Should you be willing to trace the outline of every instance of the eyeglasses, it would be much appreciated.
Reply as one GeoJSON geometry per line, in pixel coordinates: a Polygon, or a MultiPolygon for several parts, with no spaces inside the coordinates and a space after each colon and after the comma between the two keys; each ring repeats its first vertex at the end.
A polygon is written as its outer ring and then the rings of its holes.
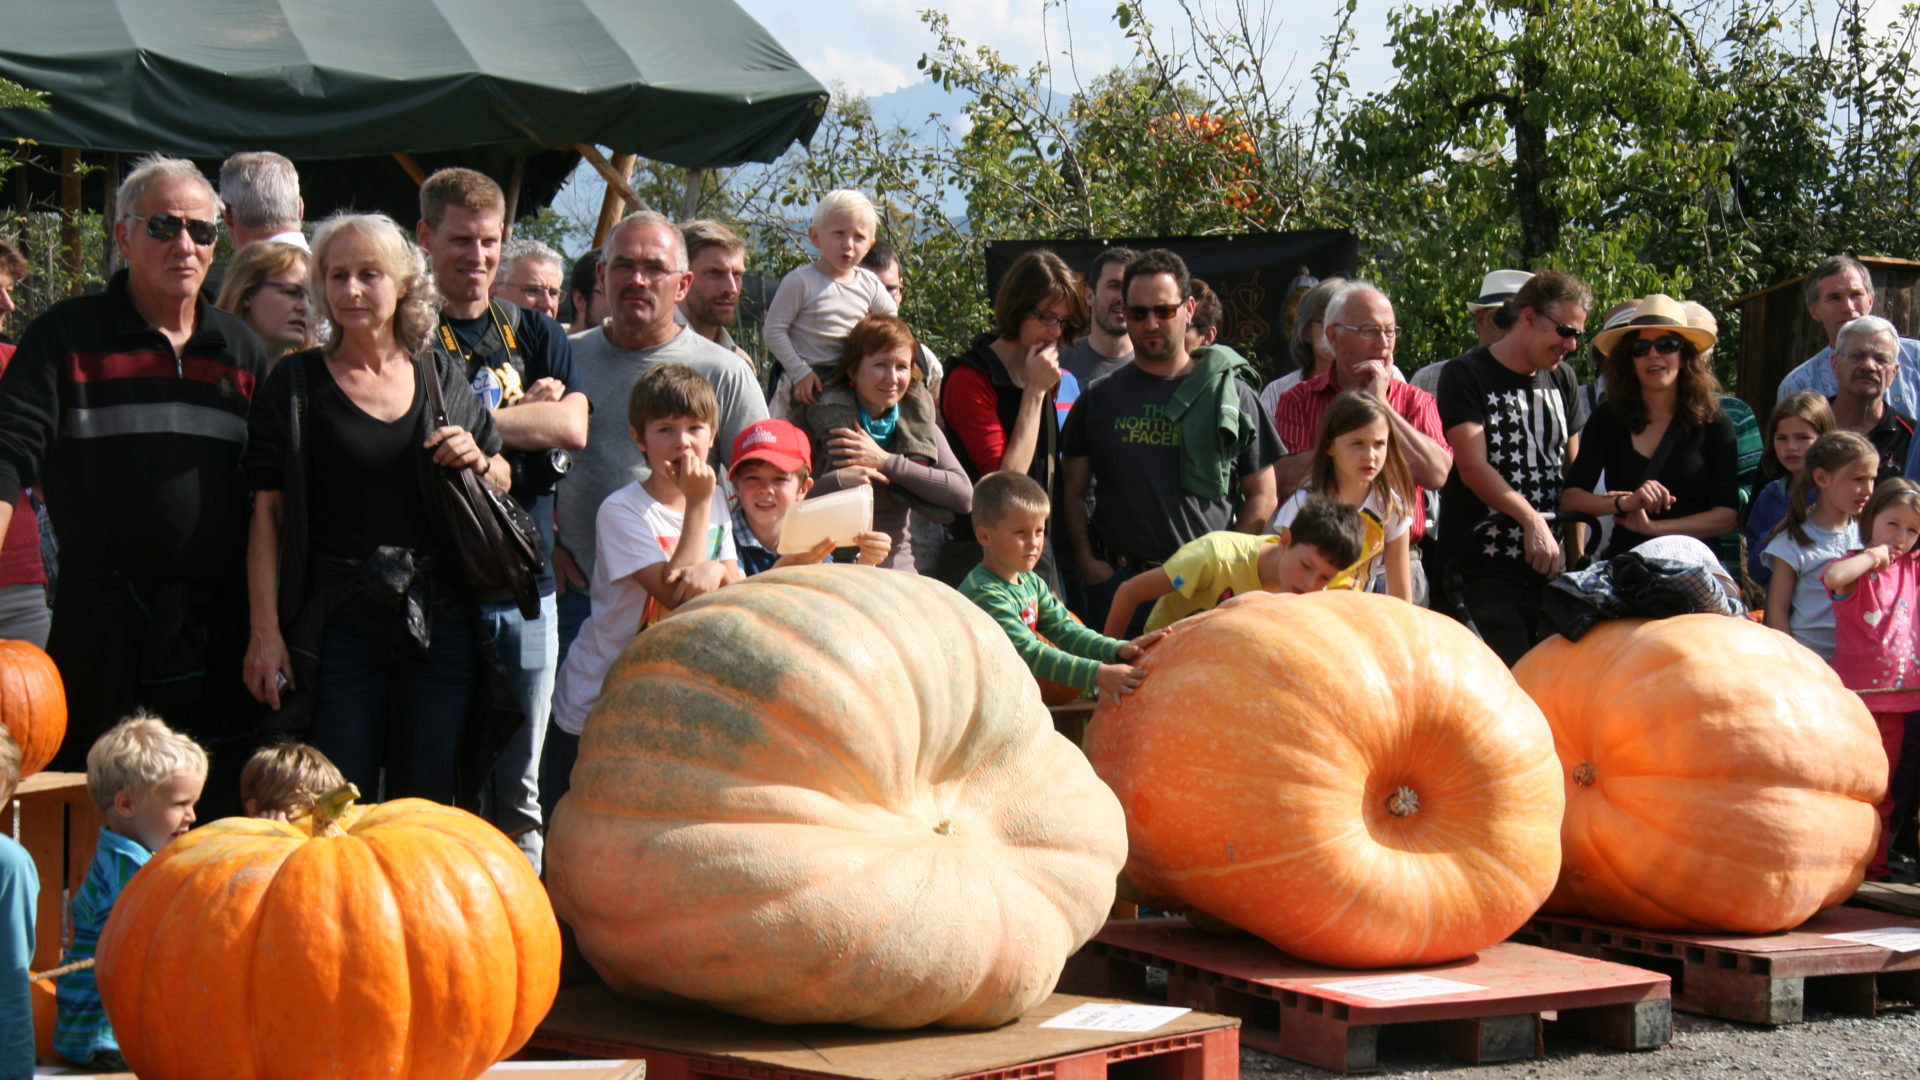
{"type": "Polygon", "coordinates": [[[1145,321],[1150,315],[1162,321],[1170,320],[1183,309],[1184,303],[1140,306],[1127,306],[1125,314],[1128,321],[1145,321]]]}
{"type": "Polygon", "coordinates": [[[1896,367],[1898,362],[1897,357],[1889,354],[1872,353],[1854,350],[1850,350],[1845,356],[1849,361],[1861,366],[1873,365],[1883,368],[1891,368],[1896,367]]]}
{"type": "Polygon", "coordinates": [[[1676,337],[1662,337],[1657,339],[1638,338],[1629,344],[1629,355],[1634,358],[1640,358],[1651,352],[1657,352],[1665,354],[1678,354],[1683,346],[1682,340],[1676,337]]]}
{"type": "Polygon", "coordinates": [[[279,282],[264,279],[257,287],[263,289],[272,289],[294,303],[302,303],[307,302],[309,295],[308,290],[303,284],[279,282]]]}
{"type": "Polygon", "coordinates": [[[508,283],[506,287],[517,290],[528,300],[535,300],[543,298],[552,301],[557,301],[561,294],[561,290],[557,287],[548,287],[532,284],[508,283]]]}
{"type": "Polygon", "coordinates": [[[1029,317],[1040,323],[1044,327],[1051,328],[1063,326],[1068,320],[1037,308],[1029,311],[1029,317]]]}
{"type": "Polygon", "coordinates": [[[1384,327],[1372,324],[1358,325],[1335,323],[1331,325],[1367,339],[1379,339],[1389,341],[1395,340],[1401,332],[1402,328],[1395,326],[1384,327]]]}
{"type": "Polygon", "coordinates": [[[146,233],[154,239],[166,242],[172,241],[184,229],[192,241],[199,246],[209,246],[215,243],[218,232],[217,222],[195,219],[182,218],[172,214],[160,214],[148,216],[129,214],[127,220],[146,222],[146,233]]]}
{"type": "Polygon", "coordinates": [[[663,263],[653,262],[642,263],[623,259],[616,259],[606,264],[608,275],[620,277],[637,277],[644,282],[652,283],[673,275],[687,273],[663,263]]]}

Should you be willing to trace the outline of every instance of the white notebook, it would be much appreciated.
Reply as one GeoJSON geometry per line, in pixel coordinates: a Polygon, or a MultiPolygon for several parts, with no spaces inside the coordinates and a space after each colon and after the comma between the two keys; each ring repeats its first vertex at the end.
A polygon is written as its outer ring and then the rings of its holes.
{"type": "Polygon", "coordinates": [[[789,511],[784,522],[777,553],[781,555],[806,553],[823,540],[832,539],[836,547],[852,546],[858,533],[872,530],[873,490],[871,484],[862,484],[853,488],[798,502],[789,511]]]}

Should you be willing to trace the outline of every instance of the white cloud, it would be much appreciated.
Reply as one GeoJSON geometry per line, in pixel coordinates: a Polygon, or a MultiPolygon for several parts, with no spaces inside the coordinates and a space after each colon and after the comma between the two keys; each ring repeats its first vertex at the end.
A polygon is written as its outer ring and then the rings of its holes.
{"type": "Polygon", "coordinates": [[[847,51],[831,46],[817,46],[799,56],[806,69],[817,78],[830,85],[843,85],[849,89],[869,97],[887,93],[919,82],[921,77],[917,71],[911,71],[878,56],[847,51]]]}

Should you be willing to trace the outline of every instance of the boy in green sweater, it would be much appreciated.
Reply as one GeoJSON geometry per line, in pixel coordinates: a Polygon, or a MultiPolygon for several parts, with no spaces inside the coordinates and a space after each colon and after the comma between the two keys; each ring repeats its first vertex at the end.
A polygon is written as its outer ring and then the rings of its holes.
{"type": "Polygon", "coordinates": [[[972,516],[977,539],[983,548],[983,561],[962,581],[961,592],[998,622],[1036,678],[1109,694],[1127,694],[1139,685],[1145,673],[1131,663],[1166,632],[1162,630],[1128,641],[1110,638],[1078,623],[1033,570],[1043,552],[1051,501],[1044,489],[1027,475],[1001,471],[985,476],[975,488],[972,516]]]}

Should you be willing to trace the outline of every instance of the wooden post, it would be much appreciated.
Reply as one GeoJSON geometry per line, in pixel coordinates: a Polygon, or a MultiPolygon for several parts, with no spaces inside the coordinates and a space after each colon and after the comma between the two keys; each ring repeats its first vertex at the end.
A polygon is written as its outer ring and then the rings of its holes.
{"type": "Polygon", "coordinates": [[[600,247],[607,233],[620,217],[619,204],[623,200],[634,211],[646,208],[645,204],[631,187],[630,180],[637,158],[635,154],[616,154],[610,163],[593,144],[581,143],[574,147],[607,183],[607,191],[595,229],[593,247],[600,247]]]}
{"type": "Polygon", "coordinates": [[[108,160],[102,208],[103,218],[106,224],[99,261],[99,276],[102,281],[110,280],[114,267],[114,259],[117,253],[113,227],[117,209],[118,191],[123,175],[121,169],[121,155],[117,152],[108,154],[108,160]]]}
{"type": "Polygon", "coordinates": [[[680,217],[682,222],[694,219],[698,211],[706,170],[702,168],[688,169],[686,178],[680,217]]]}
{"type": "Polygon", "coordinates": [[[511,169],[508,188],[505,195],[506,202],[502,243],[502,249],[512,240],[514,227],[517,220],[517,209],[524,181],[525,158],[516,155],[511,169]]]}
{"type": "Polygon", "coordinates": [[[426,174],[410,154],[406,153],[394,153],[393,157],[417,185],[423,185],[426,179],[426,174]]]}
{"type": "Polygon", "coordinates": [[[68,295],[78,295],[81,290],[81,277],[84,271],[85,259],[78,220],[82,209],[82,188],[79,167],[81,159],[80,150],[73,148],[61,148],[61,235],[63,266],[69,280],[68,295]]]}

